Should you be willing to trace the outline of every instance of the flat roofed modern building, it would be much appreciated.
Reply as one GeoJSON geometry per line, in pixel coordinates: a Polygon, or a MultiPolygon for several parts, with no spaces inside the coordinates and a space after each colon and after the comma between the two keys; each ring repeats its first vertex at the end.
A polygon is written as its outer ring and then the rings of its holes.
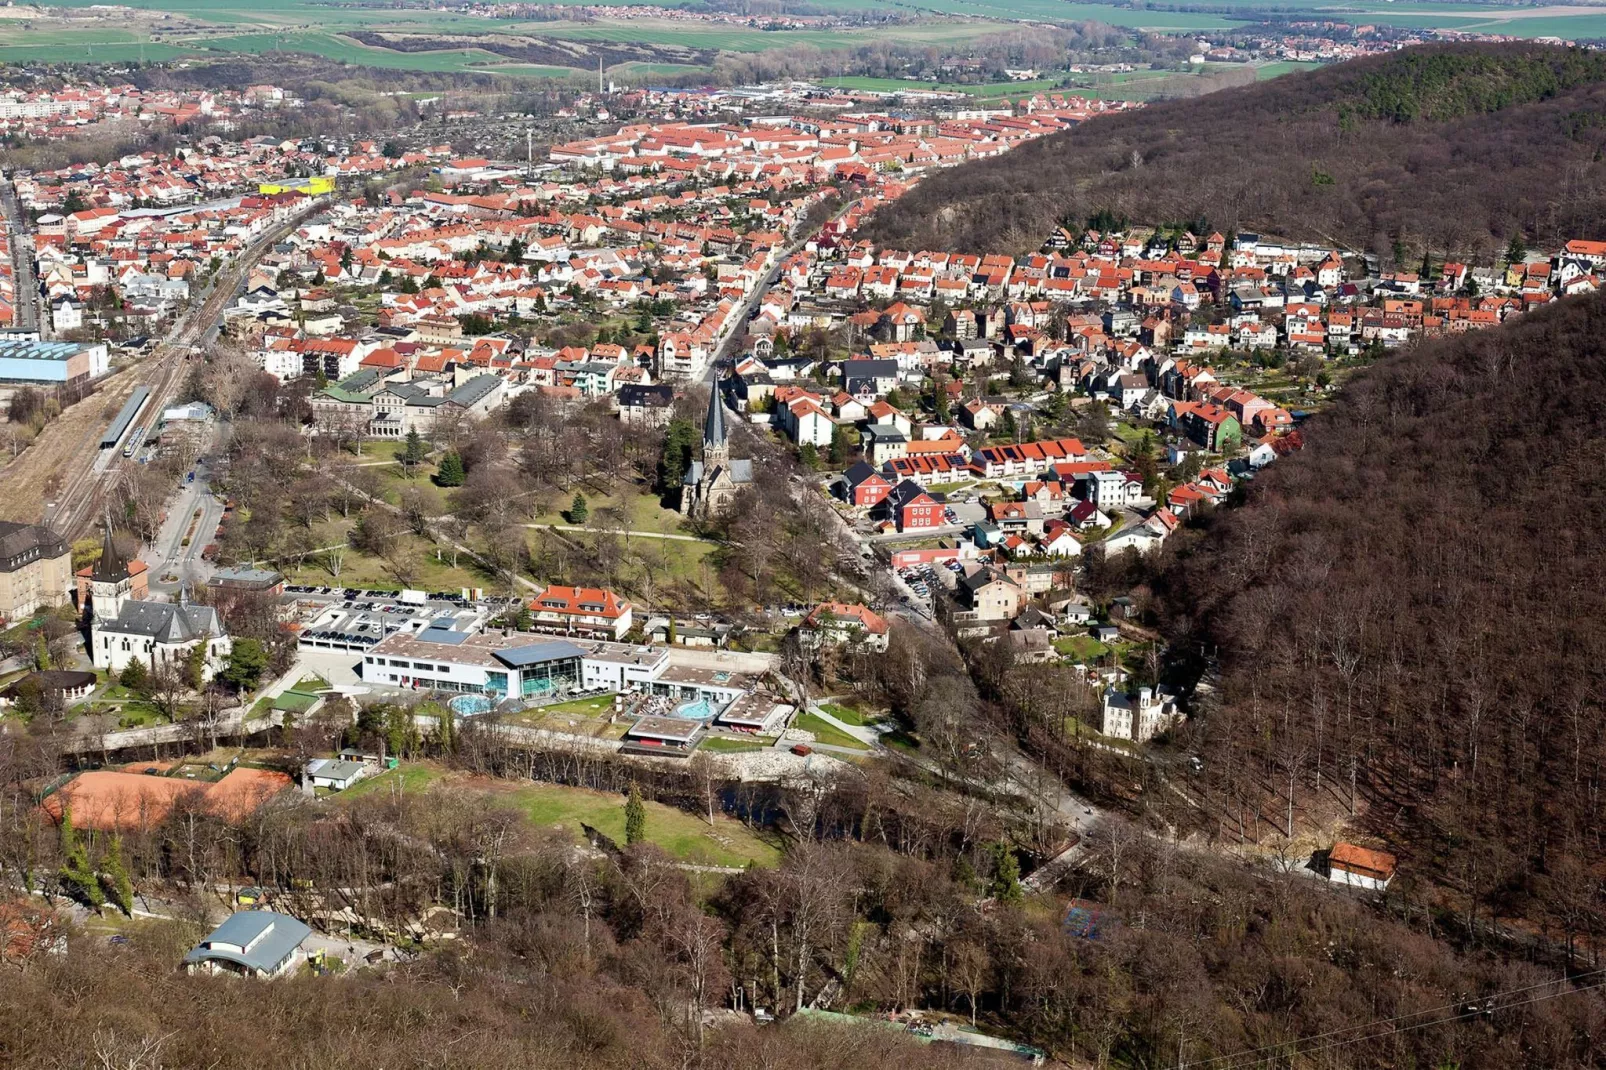
{"type": "Polygon", "coordinates": [[[311,934],[310,928],[298,919],[271,911],[247,911],[233,914],[186,955],[183,961],[187,972],[227,973],[256,978],[275,978],[290,972],[297,963],[301,946],[311,934]]]}
{"type": "Polygon", "coordinates": [[[685,702],[707,700],[715,712],[753,689],[757,681],[748,674],[673,664],[668,649],[581,638],[563,639],[525,632],[467,631],[431,626],[415,634],[398,633],[386,637],[364,653],[362,678],[377,684],[413,689],[486,694],[500,700],[507,698],[539,699],[558,696],[570,690],[636,692],[685,702]]]}
{"type": "Polygon", "coordinates": [[[109,367],[109,352],[104,343],[83,344],[70,342],[0,339],[0,382],[52,385],[66,385],[95,380],[105,375],[109,367]]]}

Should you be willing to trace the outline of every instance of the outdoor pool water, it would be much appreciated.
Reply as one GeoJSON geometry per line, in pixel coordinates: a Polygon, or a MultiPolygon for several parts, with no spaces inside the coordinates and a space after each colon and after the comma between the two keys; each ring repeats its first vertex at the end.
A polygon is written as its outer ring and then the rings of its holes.
{"type": "Polygon", "coordinates": [[[465,716],[472,716],[488,712],[491,707],[490,701],[484,695],[464,694],[449,700],[448,705],[455,713],[465,716]]]}
{"type": "Polygon", "coordinates": [[[706,720],[713,716],[714,711],[707,699],[704,698],[682,704],[675,709],[674,714],[676,718],[692,720],[706,720]]]}

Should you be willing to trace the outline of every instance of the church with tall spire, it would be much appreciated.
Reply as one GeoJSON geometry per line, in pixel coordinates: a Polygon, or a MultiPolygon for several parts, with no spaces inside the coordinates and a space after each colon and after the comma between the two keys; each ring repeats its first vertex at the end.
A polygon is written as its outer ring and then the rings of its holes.
{"type": "Polygon", "coordinates": [[[93,620],[103,621],[115,619],[126,601],[143,601],[149,598],[147,567],[143,562],[129,559],[117,546],[111,523],[108,516],[103,523],[103,543],[101,553],[95,564],[81,569],[76,573],[79,606],[80,611],[93,620]]]}
{"type": "Polygon", "coordinates": [[[709,402],[703,431],[701,459],[692,462],[683,478],[680,513],[702,521],[717,516],[727,508],[738,494],[753,483],[752,461],[746,459],[734,460],[730,458],[729,437],[719,383],[717,379],[711,386],[709,402]]]}

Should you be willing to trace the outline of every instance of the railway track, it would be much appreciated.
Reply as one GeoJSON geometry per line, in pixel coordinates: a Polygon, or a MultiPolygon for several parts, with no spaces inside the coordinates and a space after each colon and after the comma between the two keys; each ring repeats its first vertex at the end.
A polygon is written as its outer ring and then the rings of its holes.
{"type": "MultiPolygon", "coordinates": [[[[141,365],[152,393],[140,421],[152,427],[182,386],[196,352],[221,321],[224,310],[238,292],[248,274],[265,252],[326,205],[319,201],[255,241],[220,275],[201,304],[186,311],[175,324],[172,335],[141,365]]],[[[139,450],[126,459],[114,452],[109,464],[103,464],[97,440],[104,428],[97,423],[74,454],[75,472],[63,482],[45,519],[69,541],[87,532],[123,478],[132,471],[139,450]]]]}

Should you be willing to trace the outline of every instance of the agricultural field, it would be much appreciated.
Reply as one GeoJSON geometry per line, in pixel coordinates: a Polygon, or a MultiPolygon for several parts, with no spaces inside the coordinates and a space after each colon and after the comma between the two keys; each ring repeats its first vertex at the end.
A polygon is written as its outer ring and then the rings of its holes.
{"type": "MultiPolygon", "coordinates": [[[[892,11],[909,21],[873,26],[765,30],[752,26],[657,17],[544,22],[488,19],[446,10],[340,6],[309,0],[272,0],[246,7],[223,0],[136,0],[133,15],[89,15],[94,0],[64,0],[60,7],[86,9],[79,18],[33,18],[24,13],[0,19],[0,62],[130,62],[215,57],[223,53],[301,52],[340,62],[401,71],[496,74],[512,78],[563,78],[595,72],[598,61],[619,81],[637,82],[707,71],[718,53],[750,54],[797,45],[825,49],[893,41],[908,44],[950,45],[1028,21],[1061,22],[1091,21],[1157,33],[1204,33],[1233,27],[1261,9],[1291,10],[1275,0],[1228,0],[1222,12],[1151,11],[1138,6],[1033,0],[820,0],[825,11],[892,11]]],[[[1343,6],[1342,15],[1395,26],[1492,32],[1527,37],[1606,38],[1606,9],[1559,5],[1525,7],[1465,4],[1393,4],[1383,0],[1360,0],[1343,6]]],[[[888,91],[919,88],[958,90],[986,99],[1057,87],[1057,80],[972,86],[901,82],[896,79],[844,78],[842,87],[888,91]]],[[[1103,78],[1076,91],[1109,99],[1145,99],[1142,88],[1103,78]]],[[[1273,63],[1257,71],[1261,79],[1303,68],[1305,64],[1273,63]]],[[[1338,7],[1314,2],[1293,8],[1318,14],[1338,7]]],[[[674,0],[648,0],[653,6],[674,7],[674,0]]]]}

